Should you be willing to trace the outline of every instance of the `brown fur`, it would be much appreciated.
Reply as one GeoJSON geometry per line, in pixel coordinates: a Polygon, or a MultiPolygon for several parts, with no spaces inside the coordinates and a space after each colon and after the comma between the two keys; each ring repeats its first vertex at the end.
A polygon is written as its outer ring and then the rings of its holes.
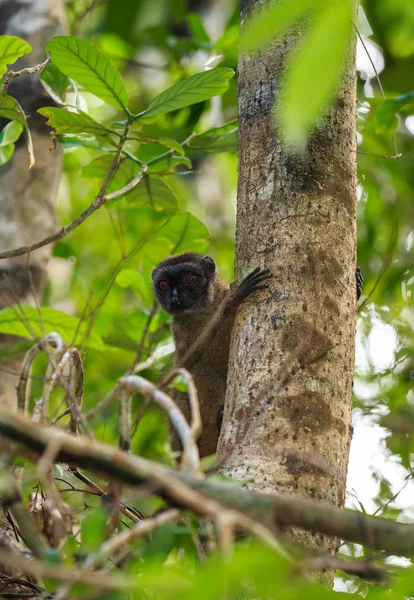
{"type": "MultiPolygon", "coordinates": [[[[237,308],[244,299],[254,292],[268,287],[266,281],[271,275],[268,269],[262,270],[258,267],[253,271],[238,285],[233,284],[229,287],[217,277],[215,263],[211,258],[194,253],[187,253],[176,256],[172,256],[161,262],[152,272],[154,292],[161,307],[172,315],[172,331],[176,347],[176,366],[184,367],[192,374],[198,394],[202,424],[202,432],[198,441],[199,452],[201,457],[214,454],[217,446],[219,431],[217,424],[217,415],[225,400],[226,385],[230,338],[237,308]],[[194,277],[196,282],[188,282],[188,277],[194,277]]],[[[191,418],[188,395],[174,389],[171,394],[189,422],[191,418]]],[[[173,447],[176,451],[182,448],[174,430],[172,431],[173,447]]]]}
{"type": "MultiPolygon", "coordinates": [[[[216,422],[217,413],[224,402],[225,396],[230,337],[235,315],[235,309],[224,308],[223,314],[218,323],[214,325],[206,338],[183,365],[182,361],[190,348],[214,316],[222,303],[229,294],[230,290],[220,279],[216,278],[213,284],[214,293],[210,305],[194,314],[188,315],[182,314],[174,316],[172,322],[172,331],[176,346],[176,365],[186,367],[192,373],[197,390],[203,427],[198,443],[201,458],[215,453],[217,445],[219,432],[216,422]]],[[[172,396],[188,420],[190,420],[190,410],[187,394],[174,390],[172,396]]],[[[181,448],[179,441],[173,434],[173,447],[176,451],[181,448]]]]}

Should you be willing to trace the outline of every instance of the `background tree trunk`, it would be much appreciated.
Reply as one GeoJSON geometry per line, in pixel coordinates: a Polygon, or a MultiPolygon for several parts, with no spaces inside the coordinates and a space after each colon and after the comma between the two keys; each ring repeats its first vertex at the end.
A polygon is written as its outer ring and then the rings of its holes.
{"type": "MultiPolygon", "coordinates": [[[[20,139],[13,157],[0,171],[0,249],[4,250],[30,244],[51,234],[56,228],[56,222],[54,206],[61,169],[61,151],[59,146],[51,151],[52,141],[49,128],[45,127],[45,119],[36,113],[37,108],[51,103],[39,81],[39,73],[31,76],[26,75],[15,79],[7,92],[20,102],[29,118],[28,123],[32,134],[36,165],[28,172],[29,159],[24,137],[20,139]]],[[[66,22],[63,2],[59,0],[27,0],[23,3],[12,0],[0,0],[0,35],[18,35],[32,44],[33,52],[19,60],[11,69],[16,70],[42,62],[46,58],[45,45],[53,36],[65,34],[66,22]]],[[[3,260],[0,264],[0,308],[17,302],[34,304],[34,293],[39,297],[46,279],[46,270],[52,247],[46,246],[29,255],[3,260]]],[[[0,405],[16,408],[16,382],[22,359],[2,361],[0,383],[0,405]]],[[[11,340],[8,336],[0,336],[0,349],[11,340]]]]}
{"type": "MultiPolygon", "coordinates": [[[[225,475],[248,482],[252,489],[281,492],[311,498],[333,506],[343,507],[351,430],[351,418],[356,312],[355,270],[356,238],[356,79],[354,46],[345,71],[342,89],[322,128],[311,137],[304,153],[289,153],[283,146],[275,123],[273,104],[280,95],[280,80],[290,52],[298,40],[298,32],[293,32],[260,55],[240,57],[238,76],[239,115],[239,171],[236,248],[237,252],[237,275],[240,279],[253,265],[268,266],[273,274],[269,292],[258,292],[239,309],[232,339],[225,412],[218,449],[220,469],[225,475]]],[[[335,550],[336,541],[303,532],[299,537],[310,545],[335,550]]],[[[241,0],[241,23],[261,3],[249,0],[241,0]]]]}

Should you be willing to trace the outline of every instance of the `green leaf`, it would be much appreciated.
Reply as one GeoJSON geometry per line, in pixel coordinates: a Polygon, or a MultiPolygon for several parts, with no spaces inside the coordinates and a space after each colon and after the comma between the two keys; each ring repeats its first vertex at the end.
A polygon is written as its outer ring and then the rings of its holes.
{"type": "Polygon", "coordinates": [[[147,175],[134,190],[127,195],[128,202],[132,204],[144,204],[149,203],[151,207],[157,211],[176,212],[178,208],[177,198],[171,188],[161,177],[154,175],[147,175]]]}
{"type": "Polygon", "coordinates": [[[201,149],[209,153],[216,153],[232,151],[233,152],[237,152],[238,146],[238,124],[237,120],[233,120],[223,126],[212,128],[192,138],[189,144],[189,147],[197,149],[201,149]]]}
{"type": "Polygon", "coordinates": [[[184,156],[185,154],[183,147],[175,140],[171,138],[163,137],[161,137],[156,141],[160,144],[168,148],[172,149],[181,156],[184,156]]]}
{"type": "Polygon", "coordinates": [[[172,217],[157,231],[153,239],[148,242],[145,248],[145,254],[149,256],[153,264],[171,254],[178,254],[188,252],[198,252],[203,253],[207,248],[209,241],[209,234],[207,229],[204,224],[191,214],[187,212],[172,217]]]}
{"type": "Polygon", "coordinates": [[[40,81],[48,93],[57,103],[62,104],[64,103],[64,96],[66,91],[70,84],[70,81],[68,77],[58,69],[56,65],[50,62],[40,74],[40,81]]]}
{"type": "Polygon", "coordinates": [[[287,144],[293,147],[301,147],[305,142],[307,134],[316,125],[317,119],[321,117],[332,100],[341,78],[343,64],[349,51],[352,23],[352,2],[337,0],[325,4],[323,9],[313,21],[308,32],[303,38],[297,51],[292,54],[290,64],[285,77],[284,83],[285,91],[281,100],[279,117],[283,135],[287,144]]]}
{"type": "MultiPolygon", "coordinates": [[[[113,156],[106,154],[95,159],[83,168],[82,173],[83,177],[94,180],[101,185],[113,161],[113,156]]],[[[109,187],[113,186],[111,191],[114,191],[125,185],[126,177],[129,177],[134,172],[134,166],[129,159],[122,159],[118,167],[113,176],[109,187]]]]}
{"type": "Polygon", "coordinates": [[[247,52],[256,49],[262,48],[306,15],[313,6],[313,0],[281,0],[270,3],[270,8],[266,7],[261,10],[256,11],[253,17],[247,18],[246,23],[241,29],[240,40],[240,46],[243,51],[247,52]]]}
{"type": "Polygon", "coordinates": [[[207,229],[205,225],[190,213],[183,213],[185,214],[175,216],[170,220],[163,233],[167,234],[167,238],[175,242],[171,254],[177,254],[191,251],[196,252],[203,252],[207,247],[210,237],[207,229]]]}
{"type": "Polygon", "coordinates": [[[16,121],[12,121],[8,123],[0,133],[0,147],[12,144],[18,140],[20,136],[24,129],[24,126],[20,123],[16,121]]]}
{"type": "MultiPolygon", "coordinates": [[[[174,154],[171,158],[171,165],[173,168],[181,164],[183,164],[189,168],[187,169],[192,169],[192,161],[186,156],[174,156],[174,154]]],[[[150,173],[151,169],[149,169],[150,173]]]]}
{"type": "MultiPolygon", "coordinates": [[[[137,296],[141,298],[146,306],[151,306],[153,299],[151,282],[151,278],[146,278],[143,274],[135,269],[129,268],[121,270],[116,279],[116,283],[122,288],[131,288],[137,296]]],[[[131,315],[134,315],[134,319],[137,335],[143,328],[148,318],[148,314],[140,310],[138,311],[134,310],[131,314],[130,312],[128,319],[132,321],[131,315]]]]}
{"type": "Polygon", "coordinates": [[[8,145],[0,146],[0,166],[2,166],[8,162],[14,154],[15,146],[14,144],[10,144],[8,145]]]}
{"type": "MultiPolygon", "coordinates": [[[[108,187],[108,193],[111,193],[120,189],[132,180],[138,173],[140,167],[127,157],[121,160],[119,165],[112,177],[111,181],[108,187]]],[[[109,154],[105,154],[95,159],[83,168],[82,175],[87,178],[95,181],[100,185],[102,184],[113,162],[113,156],[109,154]]]]}
{"type": "Polygon", "coordinates": [[[207,46],[210,44],[210,40],[209,36],[204,27],[203,21],[200,16],[196,13],[189,13],[186,18],[189,29],[194,40],[199,43],[200,46],[207,46]]]}
{"type": "Polygon", "coordinates": [[[215,42],[211,53],[217,54],[221,55],[223,59],[231,64],[237,64],[240,52],[239,35],[239,23],[233,23],[226,29],[221,37],[215,42]]]}
{"type": "Polygon", "coordinates": [[[9,96],[5,93],[0,95],[0,117],[3,117],[9,120],[13,120],[26,125],[25,115],[19,103],[13,97],[9,96]]]}
{"type": "Polygon", "coordinates": [[[120,287],[125,288],[131,288],[135,291],[139,291],[140,278],[138,273],[136,270],[129,268],[120,271],[116,278],[116,282],[120,287]]]}
{"type": "Polygon", "coordinates": [[[50,51],[53,62],[64,74],[73,79],[84,87],[84,89],[97,96],[105,102],[118,109],[125,110],[128,104],[128,93],[120,74],[109,59],[97,48],[90,42],[71,36],[57,36],[45,46],[50,51]]]}
{"type": "Polygon", "coordinates": [[[81,525],[81,546],[83,551],[90,551],[95,550],[102,544],[106,537],[106,524],[108,517],[107,511],[102,505],[96,508],[90,509],[86,515],[82,520],[81,525]]]}
{"type": "MultiPolygon", "coordinates": [[[[0,333],[5,334],[13,335],[25,338],[36,339],[43,337],[42,325],[46,334],[53,332],[57,332],[67,344],[72,343],[81,343],[88,332],[88,322],[81,322],[78,318],[45,306],[41,308],[41,322],[36,307],[25,305],[21,305],[18,309],[11,307],[0,310],[0,333]],[[20,313],[25,314],[23,318],[20,313]]],[[[87,342],[88,347],[98,350],[103,350],[104,346],[101,338],[96,332],[92,331],[87,342]]]]}
{"type": "Polygon", "coordinates": [[[374,124],[376,129],[376,133],[391,133],[395,132],[398,126],[398,119],[395,114],[401,112],[411,114],[414,110],[414,92],[410,92],[392,99],[388,99],[383,102],[374,116],[374,124]]]}
{"type": "Polygon", "coordinates": [[[0,349],[0,360],[10,360],[11,358],[15,358],[19,356],[24,356],[28,350],[32,347],[33,343],[29,340],[24,340],[26,341],[21,341],[11,344],[8,343],[1,348],[0,349]]]}
{"type": "Polygon", "coordinates": [[[107,150],[108,144],[112,146],[112,140],[107,137],[100,141],[100,136],[96,135],[92,138],[91,135],[79,134],[68,135],[64,134],[60,136],[59,142],[63,145],[64,148],[70,148],[87,147],[102,150],[107,150]]]}
{"type": "Polygon", "coordinates": [[[0,76],[7,71],[7,64],[13,64],[18,58],[33,51],[30,44],[24,40],[16,36],[4,35],[0,35],[0,76]]]}
{"type": "Polygon", "coordinates": [[[13,154],[15,149],[15,143],[19,138],[25,127],[20,123],[16,121],[10,121],[4,128],[0,133],[0,166],[4,165],[5,163],[9,161],[13,154]]]}
{"type": "Polygon", "coordinates": [[[47,124],[55,129],[57,134],[77,133],[108,134],[111,132],[105,126],[95,121],[87,114],[81,111],[77,113],[60,108],[54,107],[42,107],[36,112],[48,118],[47,124]]]}
{"type": "MultiPolygon", "coordinates": [[[[132,190],[124,196],[129,206],[150,204],[151,207],[157,211],[176,212],[178,208],[178,204],[176,196],[170,186],[157,176],[152,175],[146,177],[132,190]]],[[[108,193],[121,189],[137,175],[140,168],[138,165],[128,158],[123,158],[120,163],[112,178],[111,182],[108,188],[108,193]]],[[[83,175],[88,178],[96,181],[101,185],[108,171],[113,160],[113,156],[105,155],[98,158],[93,161],[83,169],[83,175]]]]}
{"type": "Polygon", "coordinates": [[[193,75],[183,79],[172,86],[153,99],[145,113],[145,117],[151,117],[177,110],[187,106],[201,102],[210,98],[221,94],[228,89],[228,81],[234,74],[234,70],[227,68],[216,68],[193,75]]]}
{"type": "Polygon", "coordinates": [[[29,156],[29,165],[28,170],[35,164],[32,140],[30,130],[28,126],[25,114],[18,101],[5,93],[0,95],[0,117],[4,117],[10,120],[23,124],[26,132],[26,140],[29,156]]]}

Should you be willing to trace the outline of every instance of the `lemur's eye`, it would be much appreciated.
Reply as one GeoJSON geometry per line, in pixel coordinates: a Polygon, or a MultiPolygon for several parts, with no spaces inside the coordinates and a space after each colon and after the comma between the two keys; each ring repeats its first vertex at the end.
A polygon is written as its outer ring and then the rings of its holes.
{"type": "Polygon", "coordinates": [[[196,275],[192,274],[191,274],[187,276],[186,281],[188,284],[192,284],[191,285],[196,283],[198,278],[197,277],[196,275]]]}
{"type": "Polygon", "coordinates": [[[167,282],[165,281],[161,281],[158,285],[159,289],[163,291],[166,291],[169,287],[167,282]]]}

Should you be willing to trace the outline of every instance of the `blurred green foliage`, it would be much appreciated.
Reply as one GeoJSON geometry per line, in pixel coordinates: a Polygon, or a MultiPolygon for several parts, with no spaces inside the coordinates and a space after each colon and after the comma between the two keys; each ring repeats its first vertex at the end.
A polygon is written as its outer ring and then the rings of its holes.
{"type": "MultiPolygon", "coordinates": [[[[233,0],[202,2],[187,0],[110,0],[103,2],[72,0],[67,3],[72,38],[57,38],[47,44],[53,60],[40,76],[57,106],[41,108],[64,148],[64,171],[59,192],[58,211],[61,223],[68,224],[90,204],[102,184],[128,120],[132,122],[121,163],[111,181],[109,192],[117,191],[137,175],[143,162],[149,166],[145,177],[135,189],[110,202],[56,245],[50,267],[50,280],[42,301],[43,326],[60,332],[68,343],[75,340],[85,359],[85,411],[96,405],[136,360],[144,361],[152,353],[156,360],[142,375],[156,382],[173,353],[166,314],[154,312],[150,273],[156,263],[173,252],[209,252],[218,263],[222,278],[231,281],[234,256],[234,214],[237,179],[237,112],[236,81],[228,78],[237,67],[238,39],[238,8],[233,0]],[[63,111],[63,101],[75,112],[63,111]],[[216,70],[202,71],[207,63],[216,70]]],[[[380,75],[387,99],[383,100],[375,74],[362,66],[358,83],[358,228],[358,262],[366,279],[358,323],[360,357],[356,368],[355,402],[359,417],[387,429],[387,453],[405,470],[401,485],[412,484],[414,441],[414,340],[413,336],[414,152],[414,50],[413,39],[414,5],[408,0],[363,0],[363,17],[373,32],[360,32],[380,75]],[[378,335],[386,325],[389,336],[378,335]],[[381,351],[390,359],[381,361],[381,351]]],[[[240,539],[232,559],[207,558],[209,525],[187,516],[178,523],[166,525],[135,544],[121,569],[135,580],[131,598],[324,598],[335,594],[295,574],[292,566],[272,551],[240,539]]],[[[335,87],[349,23],[334,36],[339,3],[318,5],[317,19],[287,77],[289,89],[285,126],[294,143],[303,140],[316,112],[325,109],[335,87]]],[[[165,416],[138,396],[133,403],[134,432],[131,451],[152,459],[172,463],[165,416]]],[[[95,551],[112,530],[110,513],[103,511],[99,497],[65,492],[65,499],[76,511],[84,534],[81,548],[73,539],[65,547],[68,565],[76,562],[77,553],[95,551]]],[[[244,41],[249,51],[297,22],[312,8],[312,2],[278,2],[271,19],[267,15],[249,28],[244,41]]],[[[414,573],[411,567],[380,588],[346,575],[338,583],[338,589],[372,598],[413,598],[414,573]]],[[[377,491],[374,501],[377,511],[393,520],[406,518],[410,508],[397,502],[399,488],[382,473],[376,471],[377,491]]],[[[97,439],[118,444],[117,407],[110,403],[92,423],[97,439]]],[[[122,500],[149,516],[163,504],[154,497],[129,491],[122,500]]],[[[9,309],[0,315],[0,332],[28,336],[20,316],[9,309]]],[[[19,106],[6,95],[0,98],[0,115],[25,125],[19,106]]],[[[44,359],[39,358],[35,366],[31,397],[41,396],[44,359]]],[[[16,142],[17,130],[1,132],[0,155],[16,142]]],[[[56,389],[52,397],[52,419],[64,409],[63,392],[56,389]]],[[[35,335],[42,333],[35,308],[23,307],[35,335]]],[[[25,468],[25,497],[28,501],[37,476],[25,468]]],[[[364,549],[348,543],[343,552],[355,556],[365,555],[364,549]]],[[[359,64],[367,61],[363,45],[359,45],[359,64]]],[[[105,598],[126,598],[125,591],[105,598]]],[[[128,527],[122,519],[118,530],[128,527]]]]}

